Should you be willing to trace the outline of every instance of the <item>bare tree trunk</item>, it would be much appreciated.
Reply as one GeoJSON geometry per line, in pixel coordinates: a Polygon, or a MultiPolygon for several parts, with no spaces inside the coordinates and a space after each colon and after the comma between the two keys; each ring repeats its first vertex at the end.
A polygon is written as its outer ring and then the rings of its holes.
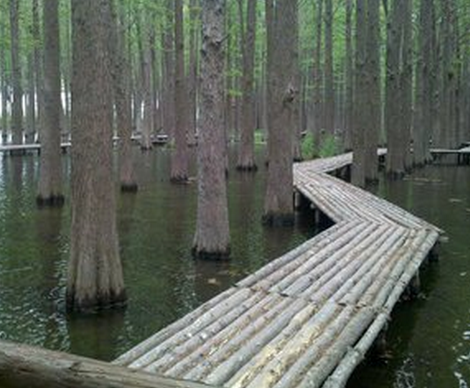
{"type": "Polygon", "coordinates": [[[19,0],[10,0],[10,22],[11,44],[11,62],[12,76],[13,92],[12,115],[12,121],[11,125],[13,138],[12,137],[13,144],[23,144],[23,107],[22,103],[23,95],[20,54],[19,35],[19,0]]]}
{"type": "Polygon", "coordinates": [[[73,46],[72,113],[72,185],[71,189],[72,199],[71,254],[69,265],[67,289],[67,306],[68,310],[83,311],[102,308],[124,303],[126,297],[119,254],[116,220],[116,203],[112,169],[112,114],[110,60],[107,45],[112,16],[108,0],[98,2],[94,0],[72,0],[73,46]]]}
{"type": "Polygon", "coordinates": [[[174,55],[173,22],[174,24],[173,16],[174,12],[173,11],[172,0],[166,0],[164,24],[164,31],[162,36],[163,40],[164,71],[163,72],[164,76],[163,111],[163,118],[164,130],[170,139],[174,140],[175,130],[175,108],[174,103],[175,99],[174,95],[175,65],[174,55]]]}
{"type": "Polygon", "coordinates": [[[263,220],[268,225],[288,225],[294,223],[292,194],[293,190],[292,153],[292,132],[290,126],[292,118],[293,104],[297,94],[294,87],[293,54],[295,43],[295,34],[291,27],[294,20],[297,0],[278,0],[274,7],[274,24],[268,32],[268,93],[270,100],[268,115],[269,137],[268,141],[269,161],[263,220]]]}
{"type": "Polygon", "coordinates": [[[175,148],[173,151],[171,162],[171,181],[175,183],[186,183],[188,180],[188,149],[186,136],[187,130],[187,98],[185,80],[184,43],[183,20],[183,0],[174,0],[175,22],[175,60],[176,64],[175,71],[175,92],[174,96],[175,116],[175,148]]]}
{"type": "Polygon", "coordinates": [[[314,129],[314,148],[315,146],[314,156],[318,156],[323,140],[324,125],[323,114],[323,77],[321,61],[322,33],[323,4],[323,0],[318,0],[316,7],[316,44],[314,56],[314,129]]]}
{"type": "Polygon", "coordinates": [[[333,62],[333,9],[332,0],[325,0],[325,131],[328,135],[333,136],[335,132],[335,96],[334,85],[333,62]]]}
{"type": "MultiPolygon", "coordinates": [[[[1,104],[2,115],[1,120],[1,125],[2,137],[6,136],[8,124],[7,107],[8,92],[7,89],[8,82],[7,81],[6,58],[6,54],[5,45],[2,43],[0,43],[0,90],[2,103],[1,104]]],[[[6,37],[6,23],[1,23],[1,35],[6,37]]]]}
{"type": "Polygon", "coordinates": [[[193,246],[193,255],[200,258],[219,259],[227,259],[230,252],[230,242],[224,156],[226,146],[224,131],[224,51],[223,47],[224,35],[225,0],[203,0],[202,5],[202,19],[203,33],[202,37],[201,68],[202,85],[201,96],[201,127],[199,136],[198,155],[198,205],[196,231],[193,246]]]}
{"type": "Polygon", "coordinates": [[[197,108],[198,62],[198,57],[199,35],[200,31],[199,26],[200,21],[199,8],[199,0],[190,0],[190,18],[189,61],[188,90],[188,146],[195,146],[197,142],[196,136],[197,132],[197,108]]]}
{"type": "Polygon", "coordinates": [[[125,52],[125,34],[126,28],[123,16],[119,17],[119,13],[113,6],[113,26],[112,37],[111,41],[113,65],[113,85],[116,114],[117,128],[120,140],[119,143],[119,172],[120,186],[122,191],[131,192],[136,192],[138,189],[132,159],[132,105],[130,89],[130,67],[125,52]]]}
{"type": "Polygon", "coordinates": [[[366,62],[367,84],[367,102],[365,106],[367,110],[367,117],[364,121],[365,127],[364,145],[366,154],[365,159],[365,174],[366,182],[374,183],[378,181],[378,164],[377,149],[379,136],[379,132],[381,127],[381,91],[380,46],[380,2],[368,0],[367,5],[367,33],[366,62]]]}
{"type": "Polygon", "coordinates": [[[148,18],[144,16],[144,20],[146,20],[145,32],[143,34],[143,49],[142,78],[143,110],[144,108],[143,117],[143,124],[141,133],[140,146],[141,150],[148,150],[152,149],[151,132],[152,132],[154,115],[152,91],[152,55],[150,31],[148,31],[151,27],[148,26],[148,18]]]}
{"type": "Polygon", "coordinates": [[[356,0],[356,48],[354,98],[354,121],[352,137],[353,156],[353,160],[351,180],[353,184],[359,187],[364,187],[366,180],[366,161],[367,153],[365,143],[365,129],[367,117],[365,117],[365,112],[367,100],[367,91],[366,86],[367,75],[366,62],[367,40],[367,11],[366,4],[367,0],[356,0]]]}
{"type": "Polygon", "coordinates": [[[26,119],[25,142],[26,144],[30,144],[34,142],[35,128],[35,124],[36,122],[35,117],[36,107],[35,109],[36,101],[35,97],[34,66],[34,58],[33,53],[29,53],[27,57],[27,80],[26,109],[26,119]]]}
{"type": "Polygon", "coordinates": [[[60,57],[60,42],[58,8],[59,4],[58,0],[48,0],[44,5],[43,11],[44,29],[44,96],[43,127],[41,139],[41,145],[39,187],[37,198],[38,205],[61,206],[64,202],[64,197],[62,193],[62,175],[61,152],[60,144],[61,136],[60,118],[61,92],[60,57]]]}
{"type": "MultiPolygon", "coordinates": [[[[246,30],[242,30],[241,35],[243,62],[243,67],[242,90],[243,95],[241,103],[241,126],[240,124],[241,139],[238,156],[237,169],[241,171],[253,171],[257,169],[254,158],[254,133],[256,124],[255,119],[254,88],[254,74],[255,52],[256,30],[256,0],[247,0],[247,9],[246,30]]],[[[243,20],[244,16],[243,11],[242,0],[239,0],[240,16],[241,25],[243,26],[243,20]]]]}
{"type": "Polygon", "coordinates": [[[345,33],[345,46],[346,51],[345,62],[345,109],[344,132],[344,141],[343,145],[345,150],[351,149],[352,143],[351,135],[353,130],[353,116],[354,112],[353,107],[353,85],[354,81],[353,76],[353,57],[352,34],[352,24],[353,0],[346,0],[346,10],[345,33]]]}
{"type": "Polygon", "coordinates": [[[298,162],[302,160],[301,145],[301,134],[302,130],[301,111],[301,101],[302,101],[300,92],[301,84],[301,77],[299,55],[299,27],[298,2],[294,1],[295,10],[293,13],[293,18],[291,28],[294,34],[293,59],[293,73],[294,71],[293,85],[296,95],[293,104],[290,128],[292,132],[293,158],[294,161],[298,162]]]}

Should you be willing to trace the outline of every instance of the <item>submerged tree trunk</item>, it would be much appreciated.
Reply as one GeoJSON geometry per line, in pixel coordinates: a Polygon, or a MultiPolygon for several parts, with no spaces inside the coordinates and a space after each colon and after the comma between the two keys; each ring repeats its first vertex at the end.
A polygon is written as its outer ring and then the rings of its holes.
{"type": "Polygon", "coordinates": [[[60,56],[60,42],[58,9],[59,5],[58,0],[48,0],[44,5],[43,13],[44,27],[44,96],[43,127],[41,139],[41,145],[39,187],[37,198],[38,205],[47,205],[58,206],[63,205],[64,199],[62,192],[62,176],[61,149],[60,145],[61,137],[60,117],[61,95],[60,56]]]}
{"type": "Polygon", "coordinates": [[[12,129],[12,138],[13,144],[23,144],[23,107],[22,102],[23,96],[20,55],[19,34],[19,0],[10,0],[10,21],[11,43],[11,63],[12,75],[13,95],[11,127],[12,129]]]}
{"type": "Polygon", "coordinates": [[[171,162],[171,181],[177,183],[184,183],[188,181],[188,149],[186,137],[187,127],[187,103],[186,98],[184,50],[183,15],[183,0],[175,0],[174,4],[175,18],[175,61],[176,65],[175,70],[175,92],[174,96],[175,118],[175,131],[174,135],[175,141],[175,148],[173,151],[171,162]]]}
{"type": "Polygon", "coordinates": [[[195,257],[215,259],[221,259],[228,258],[230,251],[230,242],[226,185],[224,156],[225,158],[224,111],[224,28],[225,0],[203,0],[202,5],[202,21],[203,27],[201,61],[201,75],[202,79],[201,100],[201,127],[199,136],[198,155],[198,205],[196,231],[193,246],[193,253],[195,257]]]}
{"type": "Polygon", "coordinates": [[[72,103],[72,184],[71,188],[72,209],[71,244],[66,300],[68,310],[81,311],[103,308],[123,303],[126,298],[118,245],[118,237],[116,225],[116,203],[112,170],[112,114],[110,62],[107,41],[109,34],[106,29],[110,26],[111,20],[109,0],[98,1],[92,0],[72,0],[73,46],[72,103]]]}
{"type": "MultiPolygon", "coordinates": [[[[247,5],[247,16],[246,31],[242,31],[243,59],[242,97],[241,116],[241,135],[237,165],[237,169],[243,171],[253,171],[257,169],[254,158],[254,132],[256,128],[254,94],[254,72],[255,52],[256,30],[256,8],[257,0],[248,0],[247,5]]],[[[240,8],[240,18],[243,22],[243,16],[241,0],[239,0],[240,8]]]]}
{"type": "Polygon", "coordinates": [[[121,191],[134,192],[138,190],[132,160],[132,104],[130,90],[130,67],[125,52],[125,28],[124,21],[119,19],[117,10],[113,7],[113,27],[111,42],[112,49],[113,71],[114,101],[115,99],[117,129],[119,137],[119,173],[121,191]]]}
{"type": "Polygon", "coordinates": [[[292,195],[293,191],[292,150],[292,132],[290,126],[294,101],[297,96],[294,85],[293,58],[293,53],[295,42],[295,34],[291,27],[295,18],[296,0],[281,0],[276,2],[274,9],[274,26],[271,34],[268,33],[268,72],[267,77],[268,91],[271,101],[268,112],[269,137],[268,142],[269,161],[263,220],[268,225],[285,225],[292,224],[294,220],[292,195]]]}

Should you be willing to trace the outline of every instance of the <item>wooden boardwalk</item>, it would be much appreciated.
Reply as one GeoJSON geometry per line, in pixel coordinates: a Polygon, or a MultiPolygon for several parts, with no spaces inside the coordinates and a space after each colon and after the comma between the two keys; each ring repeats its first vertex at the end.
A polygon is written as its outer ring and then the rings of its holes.
{"type": "Polygon", "coordinates": [[[466,142],[459,148],[455,149],[433,148],[429,150],[434,160],[438,160],[444,156],[453,155],[457,155],[457,164],[470,164],[470,146],[468,142],[466,142]]]}
{"type": "Polygon", "coordinates": [[[231,388],[343,387],[351,374],[388,322],[392,309],[438,240],[441,230],[388,202],[328,174],[351,165],[352,154],[297,164],[294,168],[295,188],[335,222],[334,226],[270,263],[184,317],[152,336],[117,359],[114,364],[175,379],[231,388]]]}

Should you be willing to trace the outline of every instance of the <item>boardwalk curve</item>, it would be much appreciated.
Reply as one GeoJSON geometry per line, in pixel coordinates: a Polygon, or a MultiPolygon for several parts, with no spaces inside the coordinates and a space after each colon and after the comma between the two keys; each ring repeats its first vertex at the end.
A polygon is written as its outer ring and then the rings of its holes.
{"type": "Polygon", "coordinates": [[[352,153],[298,164],[294,166],[294,188],[336,223],[330,228],[265,266],[192,312],[141,343],[117,359],[115,364],[172,378],[231,388],[343,387],[389,319],[392,309],[438,240],[442,230],[392,204],[330,175],[350,165],[352,161],[352,153]]]}

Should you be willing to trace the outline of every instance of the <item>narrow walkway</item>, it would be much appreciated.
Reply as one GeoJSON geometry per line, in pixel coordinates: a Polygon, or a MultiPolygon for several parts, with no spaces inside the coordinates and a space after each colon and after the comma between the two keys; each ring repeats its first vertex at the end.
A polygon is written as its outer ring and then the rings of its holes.
{"type": "Polygon", "coordinates": [[[297,164],[294,168],[295,188],[336,223],[332,227],[267,265],[181,319],[146,340],[117,359],[116,364],[173,378],[204,383],[211,386],[263,388],[300,387],[343,387],[389,319],[392,309],[438,240],[441,230],[390,203],[327,174],[351,164],[352,154],[297,164]]]}

